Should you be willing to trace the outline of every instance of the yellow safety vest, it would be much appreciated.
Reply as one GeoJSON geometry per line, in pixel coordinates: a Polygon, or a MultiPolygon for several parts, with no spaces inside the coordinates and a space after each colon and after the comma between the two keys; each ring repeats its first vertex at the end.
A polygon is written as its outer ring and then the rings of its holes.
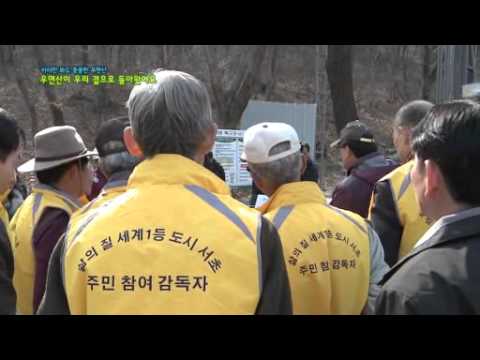
{"type": "Polygon", "coordinates": [[[63,260],[63,279],[71,314],[254,314],[259,301],[261,281],[257,256],[257,241],[260,219],[257,212],[231,198],[228,186],[204,167],[184,157],[176,155],[158,155],[139,163],[130,177],[126,192],[89,213],[79,226],[80,232],[72,239],[68,239],[63,260]]]}
{"type": "Polygon", "coordinates": [[[351,212],[335,208],[327,205],[324,195],[315,182],[296,182],[281,186],[259,210],[268,218],[279,231],[291,288],[294,314],[360,314],[367,301],[370,273],[370,248],[367,224],[363,218],[351,212]]]}
{"type": "Polygon", "coordinates": [[[384,177],[380,181],[388,181],[396,206],[399,221],[403,228],[399,252],[399,260],[410,252],[410,251],[431,225],[426,217],[421,214],[420,208],[416,199],[416,195],[411,180],[410,173],[413,166],[413,161],[409,161],[384,177]]]}
{"type": "Polygon", "coordinates": [[[11,222],[11,226],[15,239],[14,249],[15,253],[15,257],[14,286],[17,293],[17,305],[20,312],[25,315],[29,315],[33,314],[33,301],[35,270],[35,259],[33,247],[33,236],[35,227],[42,215],[44,210],[49,207],[64,210],[69,216],[78,208],[80,204],[65,194],[56,190],[52,187],[41,184],[36,186],[17,211],[11,222]]]}

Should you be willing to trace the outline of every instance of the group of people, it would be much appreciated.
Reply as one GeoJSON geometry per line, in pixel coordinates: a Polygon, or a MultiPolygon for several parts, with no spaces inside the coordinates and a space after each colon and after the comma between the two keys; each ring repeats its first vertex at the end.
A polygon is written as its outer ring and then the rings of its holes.
{"type": "Polygon", "coordinates": [[[95,151],[89,151],[74,126],[53,126],[34,135],[34,158],[20,165],[25,135],[11,114],[0,109],[0,193],[5,204],[20,173],[35,173],[37,183],[30,194],[11,214],[0,204],[0,313],[5,314],[442,314],[472,314],[480,312],[479,271],[475,265],[480,234],[480,194],[476,187],[480,174],[474,169],[480,157],[480,104],[473,100],[459,100],[436,105],[423,101],[410,102],[400,109],[393,122],[393,137],[401,165],[385,157],[378,150],[374,135],[360,120],[347,125],[331,148],[338,148],[348,176],[336,187],[330,205],[318,183],[318,173],[294,128],[287,124],[271,122],[258,124],[245,131],[242,161],[246,162],[256,188],[269,199],[256,209],[234,199],[211,152],[217,132],[207,88],[201,81],[184,72],[163,70],[154,72],[157,83],[134,86],[127,102],[128,115],[103,122],[95,138],[95,151]],[[103,185],[91,194],[94,178],[104,177],[103,185]]]}

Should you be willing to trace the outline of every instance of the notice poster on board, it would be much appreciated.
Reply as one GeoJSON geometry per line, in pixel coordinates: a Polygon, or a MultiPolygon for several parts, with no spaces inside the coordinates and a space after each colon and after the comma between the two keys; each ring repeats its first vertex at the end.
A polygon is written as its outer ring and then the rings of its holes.
{"type": "Polygon", "coordinates": [[[213,150],[213,156],[222,166],[225,172],[227,184],[231,186],[251,186],[252,180],[247,168],[247,164],[240,160],[240,156],[243,150],[243,137],[244,131],[240,130],[218,129],[217,136],[213,150]]]}

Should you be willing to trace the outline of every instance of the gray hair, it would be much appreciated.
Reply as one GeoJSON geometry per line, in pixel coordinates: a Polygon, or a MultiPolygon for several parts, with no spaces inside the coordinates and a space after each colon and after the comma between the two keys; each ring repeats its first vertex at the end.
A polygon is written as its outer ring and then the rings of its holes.
{"type": "Polygon", "coordinates": [[[288,156],[268,163],[258,164],[249,163],[248,165],[251,172],[255,174],[276,188],[288,183],[299,181],[301,177],[302,156],[301,152],[297,152],[288,156]]]}
{"type": "Polygon", "coordinates": [[[405,127],[413,129],[424,118],[434,105],[433,103],[423,100],[415,100],[404,105],[400,108],[395,117],[394,122],[394,126],[401,127],[405,127]]]}
{"type": "Polygon", "coordinates": [[[139,163],[139,159],[131,155],[126,151],[124,152],[116,153],[108,155],[99,159],[99,165],[100,167],[107,177],[110,177],[112,174],[123,171],[131,171],[139,163]]]}
{"type": "Polygon", "coordinates": [[[146,158],[159,154],[179,154],[191,158],[195,155],[198,147],[205,139],[208,132],[214,125],[212,118],[212,110],[208,91],[203,83],[191,75],[183,72],[163,70],[154,71],[157,83],[151,84],[143,83],[134,87],[131,92],[126,105],[134,136],[146,158]]]}

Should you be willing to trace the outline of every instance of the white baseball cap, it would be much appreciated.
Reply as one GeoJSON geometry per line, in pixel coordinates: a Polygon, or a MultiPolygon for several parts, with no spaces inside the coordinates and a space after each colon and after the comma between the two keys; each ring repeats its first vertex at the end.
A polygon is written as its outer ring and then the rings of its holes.
{"type": "Polygon", "coordinates": [[[264,122],[253,126],[247,129],[244,134],[244,150],[241,156],[241,160],[256,164],[268,163],[283,158],[300,151],[301,145],[297,133],[293,127],[285,123],[264,122]],[[288,149],[279,153],[270,154],[273,147],[282,143],[289,143],[289,148],[288,149]]]}

